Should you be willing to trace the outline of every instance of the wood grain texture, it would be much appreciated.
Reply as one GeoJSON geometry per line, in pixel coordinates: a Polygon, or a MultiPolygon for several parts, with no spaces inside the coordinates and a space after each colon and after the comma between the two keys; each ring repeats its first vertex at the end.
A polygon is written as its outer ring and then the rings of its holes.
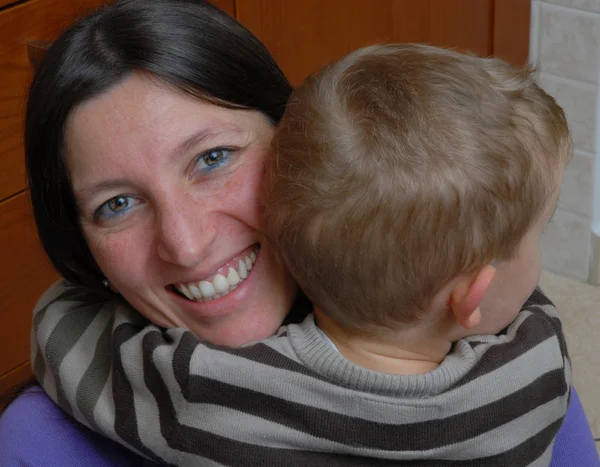
{"type": "Polygon", "coordinates": [[[531,4],[530,0],[495,0],[494,5],[493,40],[493,55],[516,65],[521,66],[527,63],[529,52],[530,26],[531,4]]]}
{"type": "Polygon", "coordinates": [[[23,385],[34,381],[34,376],[29,360],[13,370],[1,376],[0,377],[0,413],[5,406],[9,403],[11,399],[19,393],[23,386],[23,385]]]}
{"type": "Polygon", "coordinates": [[[492,51],[491,37],[492,0],[424,0],[417,2],[410,0],[392,0],[393,6],[394,34],[393,40],[397,42],[417,42],[452,48],[464,51],[470,51],[482,56],[489,56],[492,51]]]}
{"type": "Polygon", "coordinates": [[[5,7],[19,0],[0,0],[0,8],[5,7]]]}
{"type": "Polygon", "coordinates": [[[39,245],[33,221],[28,197],[26,192],[0,203],[0,280],[0,351],[0,375],[6,374],[29,360],[30,334],[33,307],[41,295],[58,277],[39,245]]]}
{"type": "Polygon", "coordinates": [[[99,0],[32,0],[0,11],[0,200],[23,190],[26,184],[24,167],[22,143],[22,123],[24,116],[26,90],[31,79],[32,69],[27,52],[27,43],[34,40],[52,40],[77,17],[103,2],[99,0]]]}
{"type": "Polygon", "coordinates": [[[233,17],[235,17],[235,0],[210,0],[208,1],[233,17]]]}
{"type": "Polygon", "coordinates": [[[237,19],[258,36],[271,52],[293,84],[298,84],[309,74],[328,62],[336,59],[357,48],[371,44],[385,42],[425,42],[440,46],[469,50],[481,55],[490,55],[492,51],[492,0],[371,0],[289,0],[237,0],[237,19]]]}

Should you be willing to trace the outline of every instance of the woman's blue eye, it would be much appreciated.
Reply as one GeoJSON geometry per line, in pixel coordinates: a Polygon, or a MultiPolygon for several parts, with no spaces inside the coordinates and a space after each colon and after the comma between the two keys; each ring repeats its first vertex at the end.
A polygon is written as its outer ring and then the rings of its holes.
{"type": "Polygon", "coordinates": [[[217,149],[213,149],[202,154],[198,155],[198,164],[204,169],[211,169],[216,167],[220,165],[226,161],[230,154],[231,150],[223,148],[219,148],[217,149]]]}
{"type": "Polygon", "coordinates": [[[138,199],[131,196],[121,195],[113,198],[104,203],[95,213],[95,217],[99,219],[110,219],[123,214],[127,212],[131,207],[141,203],[141,200],[138,199]]]}

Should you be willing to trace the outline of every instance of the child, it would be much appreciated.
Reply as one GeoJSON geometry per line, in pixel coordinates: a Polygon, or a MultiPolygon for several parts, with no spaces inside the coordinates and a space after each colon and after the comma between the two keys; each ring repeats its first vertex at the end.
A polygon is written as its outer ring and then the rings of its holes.
{"type": "MultiPolygon", "coordinates": [[[[536,307],[527,301],[540,276],[538,240],[555,207],[564,169],[572,151],[564,113],[553,100],[533,83],[530,73],[494,59],[483,59],[422,45],[389,45],[364,48],[323,69],[295,92],[274,141],[275,152],[266,191],[266,225],[286,264],[314,306],[314,314],[300,324],[283,327],[273,338],[239,349],[224,349],[201,343],[187,330],[136,326],[136,312],[123,312],[114,324],[116,361],[104,391],[91,398],[75,381],[98,362],[48,368],[53,351],[40,344],[35,372],[47,391],[80,421],[158,461],[179,465],[549,465],[554,437],[567,411],[570,388],[570,367],[559,319],[551,303],[536,307]],[[120,354],[129,351],[126,365],[120,354]]],[[[37,306],[44,311],[50,297],[44,297],[37,306]]],[[[46,317],[36,318],[38,336],[46,317]]]]}

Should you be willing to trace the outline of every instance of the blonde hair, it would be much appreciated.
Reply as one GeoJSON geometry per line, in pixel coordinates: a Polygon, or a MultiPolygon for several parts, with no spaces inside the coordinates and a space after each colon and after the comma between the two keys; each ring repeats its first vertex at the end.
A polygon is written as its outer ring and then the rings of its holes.
{"type": "Polygon", "coordinates": [[[293,93],[272,145],[276,154],[267,170],[265,209],[267,231],[296,280],[312,302],[347,329],[374,333],[418,320],[436,292],[451,280],[497,260],[510,259],[522,239],[558,192],[562,173],[571,152],[569,132],[562,108],[534,83],[531,70],[515,68],[498,59],[485,59],[424,45],[401,44],[366,47],[330,65],[309,79],[293,93]]]}

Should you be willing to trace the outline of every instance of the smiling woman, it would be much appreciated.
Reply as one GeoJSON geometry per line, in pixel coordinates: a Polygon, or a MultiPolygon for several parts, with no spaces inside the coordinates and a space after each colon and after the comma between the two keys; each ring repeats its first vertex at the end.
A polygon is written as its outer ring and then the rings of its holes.
{"type": "Polygon", "coordinates": [[[274,130],[272,123],[258,111],[227,109],[196,99],[172,86],[140,73],[134,73],[102,94],[81,104],[72,111],[66,125],[65,160],[78,210],[83,235],[92,255],[114,290],[151,321],[164,327],[186,327],[205,340],[226,345],[239,345],[255,338],[255,332],[273,334],[287,313],[295,290],[260,228],[261,222],[258,197],[264,162],[274,130]],[[279,302],[271,303],[269,297],[281,296],[278,290],[285,291],[279,302]],[[273,310],[279,310],[279,319],[273,319],[273,310]]]}

